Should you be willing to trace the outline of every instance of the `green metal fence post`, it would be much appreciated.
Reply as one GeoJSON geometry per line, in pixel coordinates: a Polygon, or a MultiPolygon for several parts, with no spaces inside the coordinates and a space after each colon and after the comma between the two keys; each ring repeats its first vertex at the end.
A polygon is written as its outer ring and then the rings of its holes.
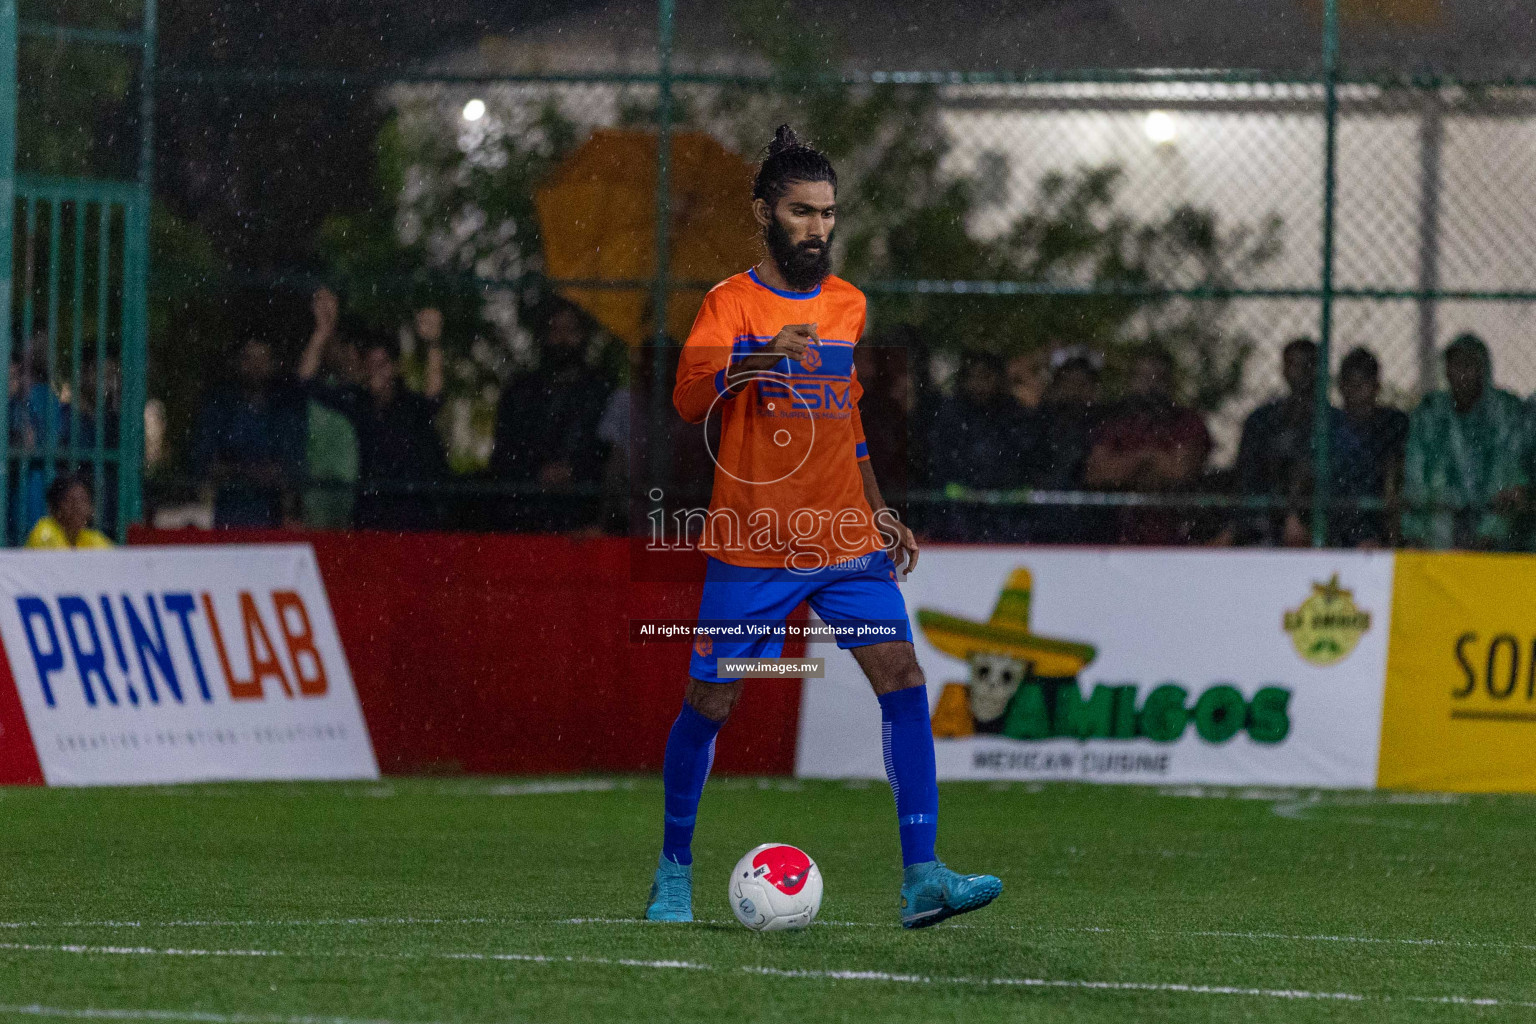
{"type": "Polygon", "coordinates": [[[97,298],[95,361],[97,367],[94,406],[94,431],[92,441],[92,490],[97,500],[98,523],[108,530],[114,528],[116,523],[107,523],[101,513],[105,492],[106,408],[105,400],[107,345],[110,311],[110,273],[112,205],[105,196],[98,201],[97,298]]]}
{"type": "Polygon", "coordinates": [[[1320,325],[1317,357],[1312,438],[1313,453],[1312,542],[1314,547],[1325,547],[1328,540],[1329,505],[1331,496],[1331,365],[1335,230],[1337,136],[1338,126],[1338,0],[1324,0],[1323,81],[1325,96],[1325,132],[1320,325]]]}
{"type": "Polygon", "coordinates": [[[1432,295],[1440,290],[1441,165],[1444,146],[1444,113],[1439,91],[1433,90],[1428,93],[1421,116],[1420,144],[1419,249],[1419,289],[1426,297],[1418,302],[1418,386],[1421,394],[1427,394],[1434,389],[1437,377],[1436,350],[1438,331],[1438,305],[1432,295]]]}
{"type": "Polygon", "coordinates": [[[665,385],[669,365],[668,312],[670,281],[670,175],[673,105],[672,53],[675,0],[660,0],[658,20],[658,103],[655,229],[655,266],[652,288],[653,345],[648,440],[652,462],[649,484],[664,495],[671,482],[671,450],[668,427],[671,388],[665,385]]]}
{"type": "MultiPolygon", "coordinates": [[[[49,207],[46,323],[43,328],[45,350],[43,356],[46,390],[41,413],[45,418],[42,428],[41,447],[41,486],[46,489],[55,475],[60,423],[54,389],[58,378],[58,324],[60,309],[60,281],[63,239],[62,198],[55,198],[49,207]]],[[[30,524],[24,524],[23,529],[30,528],[30,524]]]]}
{"type": "MultiPolygon", "coordinates": [[[[16,0],[0,0],[0,393],[9,393],[9,370],[12,341],[13,249],[13,231],[15,212],[15,174],[17,102],[17,33],[18,17],[16,0]]],[[[5,543],[8,520],[5,511],[9,505],[9,427],[0,430],[0,544],[5,543]]]]}
{"type": "Polygon", "coordinates": [[[142,470],[144,462],[144,409],[146,397],[148,316],[149,235],[152,195],[154,128],[153,123],[157,11],[156,0],[144,0],[140,86],[139,162],[136,200],[125,210],[125,287],[131,290],[131,300],[125,303],[121,355],[122,390],[118,454],[118,521],[115,525],[119,541],[126,539],[127,526],[140,518],[142,513],[142,470]]]}

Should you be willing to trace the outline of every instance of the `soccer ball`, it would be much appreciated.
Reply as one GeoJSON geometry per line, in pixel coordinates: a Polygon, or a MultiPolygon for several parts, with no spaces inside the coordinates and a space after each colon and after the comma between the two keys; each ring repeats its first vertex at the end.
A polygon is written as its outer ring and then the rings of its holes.
{"type": "Polygon", "coordinates": [[[804,851],[789,845],[769,843],[756,847],[743,856],[733,870],[729,887],[729,902],[738,920],[747,928],[756,931],[798,930],[807,927],[819,912],[823,891],[823,882],[819,868],[804,851]]]}

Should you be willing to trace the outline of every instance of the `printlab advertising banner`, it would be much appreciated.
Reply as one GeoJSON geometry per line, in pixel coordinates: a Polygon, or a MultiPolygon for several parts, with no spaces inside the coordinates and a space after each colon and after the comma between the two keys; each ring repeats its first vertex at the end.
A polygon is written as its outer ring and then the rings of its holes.
{"type": "MultiPolygon", "coordinates": [[[[112,785],[214,780],[377,778],[377,764],[313,553],[308,546],[225,546],[68,552],[7,552],[0,555],[0,637],[43,778],[50,785],[112,785]]],[[[15,762],[18,723],[11,721],[0,739],[7,763],[15,762]]]]}
{"type": "MultiPolygon", "coordinates": [[[[1376,786],[1393,588],[1394,555],[1345,552],[1109,551],[978,547],[929,549],[902,588],[929,687],[940,779],[1051,779],[1113,782],[1366,787],[1376,786]]],[[[883,777],[878,705],[852,657],[827,643],[807,652],[827,659],[826,678],[805,680],[795,773],[806,778],[883,777]]]]}

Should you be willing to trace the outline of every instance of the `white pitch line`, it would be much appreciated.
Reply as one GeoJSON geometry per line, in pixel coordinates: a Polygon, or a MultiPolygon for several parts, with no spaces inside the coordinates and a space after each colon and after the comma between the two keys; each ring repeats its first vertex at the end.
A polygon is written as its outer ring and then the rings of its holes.
{"type": "MultiPolygon", "coordinates": [[[[582,917],[546,920],[478,917],[470,918],[429,918],[395,917],[267,920],[76,921],[58,922],[0,922],[0,930],[75,928],[127,929],[246,927],[348,927],[493,925],[504,926],[651,926],[659,924],[642,918],[582,917]]],[[[1497,949],[1527,952],[1536,951],[1536,943],[1503,942],[1447,939],[1220,930],[1159,930],[1092,926],[1068,927],[997,924],[952,923],[946,928],[982,931],[1015,931],[1039,934],[1107,934],[1141,936],[1151,939],[1184,938],[1216,938],[1252,941],[1309,942],[1458,949],[1497,949]]],[[[817,920],[819,926],[885,929],[897,929],[897,923],[826,920],[817,920]]],[[[728,919],[698,919],[703,924],[730,924],[728,919]]]]}
{"type": "Polygon", "coordinates": [[[756,967],[741,968],[746,973],[783,977],[838,980],[867,980],[930,985],[995,986],[1039,988],[1061,988],[1118,991],[1181,993],[1185,994],[1250,996],[1292,1000],[1316,1000],[1361,1002],[1370,1001],[1373,997],[1351,993],[1227,986],[1196,985],[1176,983],[1117,982],[1070,979],[942,977],[869,971],[803,970],[756,967]]]}
{"type": "Polygon", "coordinates": [[[404,960],[435,959],[457,961],[494,961],[540,963],[564,963],[653,968],[713,970],[708,966],[677,960],[650,960],[516,953],[474,952],[391,953],[361,950],[307,951],[301,952],[259,949],[215,949],[159,948],[136,946],[96,946],[81,944],[46,944],[0,943],[0,951],[33,952],[58,952],[83,955],[101,955],[232,958],[342,958],[404,960]]]}
{"type": "Polygon", "coordinates": [[[150,1020],[159,1021],[192,1022],[196,1024],[399,1024],[388,1020],[333,1016],[224,1013],[201,1011],[186,1011],[159,1009],[97,1008],[63,1008],[31,1004],[27,1005],[0,1005],[0,1015],[13,1015],[55,1019],[128,1021],[150,1020]]]}
{"type": "Polygon", "coordinates": [[[0,922],[0,929],[63,928],[103,928],[216,927],[308,927],[331,926],[409,926],[428,925],[433,926],[456,925],[526,923],[498,918],[417,918],[413,917],[371,918],[354,918],[269,920],[248,919],[244,920],[169,920],[165,921],[79,920],[60,922],[29,921],[0,922]]]}
{"type": "MultiPolygon", "coordinates": [[[[598,965],[641,969],[686,970],[812,980],[859,981],[937,986],[998,987],[1089,990],[1115,992],[1144,992],[1281,999],[1388,1003],[1398,1001],[1463,1006],[1536,1008],[1536,1002],[1456,995],[1427,997],[1366,995],[1357,993],[1167,982],[1104,981],[1085,979],[1055,979],[1020,977],[954,977],[861,970],[790,969],[748,965],[732,968],[679,960],[649,960],[504,952],[435,952],[418,954],[357,951],[306,952],[235,949],[161,949],[134,947],[68,945],[0,944],[0,950],[98,955],[245,957],[339,958],[350,957],[393,960],[434,959],[460,961],[598,965]]],[[[294,1018],[295,1024],[366,1024],[334,1019],[294,1018]]],[[[287,1021],[291,1018],[261,1018],[261,1022],[287,1021]]],[[[228,1024],[245,1024],[231,1019],[228,1024]]]]}
{"type": "MultiPolygon", "coordinates": [[[[1188,937],[1219,938],[1264,941],[1329,942],[1351,944],[1382,944],[1427,947],[1498,949],[1521,951],[1536,951],[1536,944],[1471,941],[1425,938],[1407,938],[1312,934],[1294,934],[1246,931],[1196,930],[1168,931],[1086,926],[1078,927],[1033,926],[1024,925],[953,923],[946,928],[983,931],[996,930],[1020,931],[1041,934],[1113,934],[1136,935],[1157,939],[1188,937]]],[[[564,925],[653,925],[659,923],[640,918],[613,918],[591,917],[560,919],[549,923],[564,925]]],[[[895,929],[901,926],[893,922],[873,922],[818,920],[816,926],[895,929]]],[[[699,923],[728,925],[728,921],[700,919],[699,923]]],[[[508,921],[513,924],[535,924],[544,922],[508,921]]]]}
{"type": "Polygon", "coordinates": [[[57,952],[99,955],[129,955],[183,957],[279,957],[291,955],[282,951],[265,950],[219,949],[214,950],[123,946],[95,946],[80,944],[54,944],[0,943],[0,950],[24,952],[57,952]]]}
{"type": "MultiPolygon", "coordinates": [[[[1536,950],[1536,944],[1434,939],[1315,934],[1297,934],[1209,930],[1162,931],[1099,927],[1084,927],[1058,930],[1091,933],[1141,935],[1152,938],[1202,937],[1265,941],[1327,942],[1351,944],[1379,944],[1453,948],[1502,949],[1525,951],[1536,950]]],[[[954,927],[986,927],[974,925],[958,925],[954,927]]]]}

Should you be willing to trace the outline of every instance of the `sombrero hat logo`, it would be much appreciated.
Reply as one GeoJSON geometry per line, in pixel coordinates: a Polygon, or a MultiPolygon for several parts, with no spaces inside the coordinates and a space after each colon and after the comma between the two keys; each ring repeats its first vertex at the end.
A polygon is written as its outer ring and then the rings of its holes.
{"type": "Polygon", "coordinates": [[[1014,658],[1028,666],[1031,675],[1052,678],[1074,678],[1097,656],[1096,646],[1082,642],[1041,636],[1030,631],[1032,576],[1027,568],[1020,567],[1011,572],[989,619],[983,623],[928,609],[918,609],[918,622],[928,642],[943,653],[965,661],[975,654],[999,655],[1014,658]]]}

